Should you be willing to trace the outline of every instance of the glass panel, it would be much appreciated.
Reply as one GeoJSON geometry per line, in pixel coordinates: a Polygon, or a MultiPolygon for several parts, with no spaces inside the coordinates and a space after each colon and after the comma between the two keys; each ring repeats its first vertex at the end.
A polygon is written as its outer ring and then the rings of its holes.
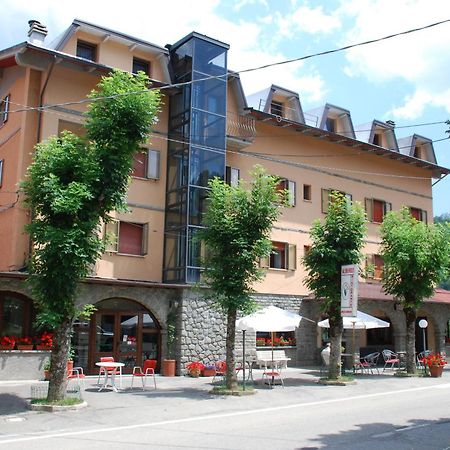
{"type": "Polygon", "coordinates": [[[143,314],[143,328],[157,328],[157,326],[154,320],[150,314],[143,314]]]}
{"type": "MultiPolygon", "coordinates": [[[[226,99],[227,95],[226,88],[226,81],[219,79],[212,79],[208,80],[196,82],[192,86],[192,107],[215,113],[224,116],[226,113],[226,99]]],[[[194,72],[194,79],[201,79],[205,78],[205,75],[194,72]]]]}
{"type": "Polygon", "coordinates": [[[190,40],[184,44],[171,53],[171,62],[173,70],[176,76],[175,79],[179,82],[179,78],[192,71],[192,62],[193,44],[192,40],[190,40]]]}
{"type": "Polygon", "coordinates": [[[192,144],[196,144],[219,149],[225,149],[225,131],[226,127],[225,118],[223,117],[203,112],[197,110],[193,110],[192,116],[191,137],[192,144]]]}
{"type": "Polygon", "coordinates": [[[135,353],[137,346],[137,337],[138,315],[121,315],[120,330],[120,334],[119,351],[122,353],[135,353]]]}
{"type": "Polygon", "coordinates": [[[195,267],[202,267],[202,261],[205,256],[205,243],[198,238],[197,234],[200,229],[194,228],[189,229],[188,254],[187,265],[195,267]]]}
{"type": "Polygon", "coordinates": [[[74,352],[74,366],[77,367],[81,366],[86,372],[88,365],[89,336],[89,322],[79,322],[74,324],[74,330],[71,343],[71,346],[74,352]]]}
{"type": "Polygon", "coordinates": [[[6,296],[3,302],[3,327],[2,334],[6,335],[23,336],[28,334],[28,330],[24,330],[24,322],[26,307],[25,300],[17,298],[6,296]]]}
{"type": "Polygon", "coordinates": [[[165,268],[176,268],[183,267],[185,263],[185,239],[184,230],[180,231],[172,231],[166,236],[165,255],[165,268]]]}
{"type": "Polygon", "coordinates": [[[227,50],[222,47],[216,45],[199,39],[195,39],[194,69],[209,75],[222,75],[226,73],[226,56],[227,50]]]}
{"type": "Polygon", "coordinates": [[[187,184],[188,164],[188,149],[187,149],[176,152],[170,152],[168,160],[168,179],[167,190],[171,191],[187,184]]]}
{"type": "Polygon", "coordinates": [[[112,353],[114,350],[114,332],[115,316],[112,314],[101,314],[97,322],[96,333],[96,352],[105,352],[112,353]]]}
{"type": "Polygon", "coordinates": [[[178,228],[183,227],[186,223],[187,218],[186,217],[186,203],[181,203],[168,207],[166,211],[166,228],[178,228]]]}
{"type": "Polygon", "coordinates": [[[191,187],[189,195],[189,224],[194,225],[201,225],[203,221],[203,216],[206,211],[207,205],[207,197],[211,191],[208,189],[191,187]]]}
{"type": "Polygon", "coordinates": [[[193,268],[189,268],[187,271],[187,277],[186,282],[189,283],[195,283],[200,282],[201,278],[201,269],[193,268]]]}
{"type": "Polygon", "coordinates": [[[216,177],[224,178],[225,161],[225,157],[224,153],[203,150],[193,147],[191,152],[190,163],[190,185],[207,186],[209,180],[216,177]]]}
{"type": "Polygon", "coordinates": [[[151,359],[158,359],[158,335],[154,333],[143,333],[142,348],[142,360],[151,359]]]}

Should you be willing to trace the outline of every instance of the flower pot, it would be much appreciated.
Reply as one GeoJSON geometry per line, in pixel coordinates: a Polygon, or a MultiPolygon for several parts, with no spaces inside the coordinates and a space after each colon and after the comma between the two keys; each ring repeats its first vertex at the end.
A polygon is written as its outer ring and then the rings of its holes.
{"type": "Polygon", "coordinates": [[[211,377],[215,375],[216,374],[216,370],[213,368],[204,368],[202,372],[202,376],[207,377],[211,377]]]}
{"type": "Polygon", "coordinates": [[[72,360],[68,360],[67,363],[67,373],[68,375],[72,374],[74,364],[72,360]]]}
{"type": "Polygon", "coordinates": [[[162,372],[163,376],[175,376],[176,366],[176,360],[166,359],[162,361],[162,372]]]}
{"type": "Polygon", "coordinates": [[[6,345],[0,345],[0,350],[13,350],[15,345],[16,344],[10,344],[6,345]]]}
{"type": "Polygon", "coordinates": [[[189,371],[189,375],[192,377],[197,378],[200,376],[201,370],[199,369],[190,369],[189,371]]]}
{"type": "Polygon", "coordinates": [[[441,377],[443,372],[443,366],[429,366],[430,376],[433,377],[441,377]]]}
{"type": "Polygon", "coordinates": [[[47,351],[51,351],[51,347],[49,347],[45,345],[38,344],[37,346],[36,344],[36,350],[47,351]]]}
{"type": "Polygon", "coordinates": [[[17,344],[17,349],[20,350],[33,350],[33,344],[17,344]]]}

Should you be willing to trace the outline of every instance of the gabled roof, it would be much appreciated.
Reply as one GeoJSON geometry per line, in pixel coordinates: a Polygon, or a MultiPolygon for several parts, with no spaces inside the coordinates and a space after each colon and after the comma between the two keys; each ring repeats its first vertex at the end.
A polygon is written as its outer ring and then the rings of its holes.
{"type": "Polygon", "coordinates": [[[338,119],[342,124],[342,129],[336,133],[352,138],[355,138],[355,134],[351,117],[350,111],[341,107],[327,103],[325,105],[305,112],[305,115],[308,125],[314,126],[323,130],[328,130],[327,125],[327,119],[338,119]]]}
{"type": "Polygon", "coordinates": [[[67,29],[52,45],[55,50],[59,50],[63,49],[68,40],[79,30],[101,37],[105,40],[112,39],[121,43],[129,46],[131,51],[138,47],[140,50],[155,54],[163,53],[168,55],[168,50],[165,48],[129,35],[87,22],[76,18],[67,29]]]}
{"type": "Polygon", "coordinates": [[[299,123],[305,123],[304,117],[299,97],[297,93],[279,86],[271,84],[271,86],[261,91],[254,93],[247,97],[247,102],[250,107],[267,113],[271,113],[271,107],[272,101],[279,99],[283,100],[284,106],[286,109],[286,113],[282,115],[285,119],[289,119],[299,123]]]}
{"type": "Polygon", "coordinates": [[[399,139],[398,140],[399,149],[400,153],[416,158],[428,161],[434,164],[438,163],[437,162],[433,146],[432,140],[428,138],[415,134],[399,139]]]}
{"type": "Polygon", "coordinates": [[[240,114],[243,114],[248,107],[247,100],[245,96],[241,81],[238,73],[228,70],[228,81],[229,87],[232,91],[236,100],[240,114]]]}
{"type": "Polygon", "coordinates": [[[399,151],[394,129],[394,125],[384,122],[377,120],[373,120],[372,122],[355,126],[355,136],[358,140],[369,143],[375,145],[374,141],[374,137],[377,132],[382,132],[386,141],[386,146],[379,145],[383,147],[387,148],[392,151],[399,151]]]}

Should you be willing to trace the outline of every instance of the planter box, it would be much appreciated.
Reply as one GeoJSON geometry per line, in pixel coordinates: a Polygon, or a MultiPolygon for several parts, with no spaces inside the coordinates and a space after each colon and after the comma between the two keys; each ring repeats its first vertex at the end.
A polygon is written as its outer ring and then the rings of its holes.
{"type": "Polygon", "coordinates": [[[0,351],[0,380],[38,380],[43,378],[44,374],[43,366],[49,360],[50,352],[22,351],[12,350],[14,351],[0,351]]]}
{"type": "Polygon", "coordinates": [[[215,376],[216,372],[217,371],[213,368],[205,368],[204,370],[203,368],[202,375],[204,377],[210,377],[215,376]]]}
{"type": "Polygon", "coordinates": [[[24,351],[24,350],[28,351],[33,350],[33,344],[16,344],[17,348],[17,350],[24,351]]]}

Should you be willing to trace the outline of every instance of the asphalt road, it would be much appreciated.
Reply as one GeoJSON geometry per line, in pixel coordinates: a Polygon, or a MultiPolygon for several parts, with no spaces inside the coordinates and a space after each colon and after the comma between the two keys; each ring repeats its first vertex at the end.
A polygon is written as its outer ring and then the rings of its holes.
{"type": "MultiPolygon", "coordinates": [[[[26,410],[26,397],[30,395],[30,383],[0,384],[0,449],[122,449],[305,449],[426,449],[450,449],[450,371],[447,367],[442,378],[398,378],[390,374],[358,376],[356,385],[340,386],[317,385],[318,373],[311,370],[288,369],[284,374],[285,386],[269,389],[258,382],[255,395],[243,397],[212,396],[209,392],[211,379],[181,377],[171,378],[157,377],[158,390],[125,390],[118,393],[108,390],[98,392],[94,379],[89,380],[84,396],[89,405],[87,409],[54,413],[32,412],[26,410]]],[[[127,379],[123,384],[128,387],[131,381],[127,379]]],[[[255,372],[255,379],[259,380],[261,375],[255,372]]]]}

